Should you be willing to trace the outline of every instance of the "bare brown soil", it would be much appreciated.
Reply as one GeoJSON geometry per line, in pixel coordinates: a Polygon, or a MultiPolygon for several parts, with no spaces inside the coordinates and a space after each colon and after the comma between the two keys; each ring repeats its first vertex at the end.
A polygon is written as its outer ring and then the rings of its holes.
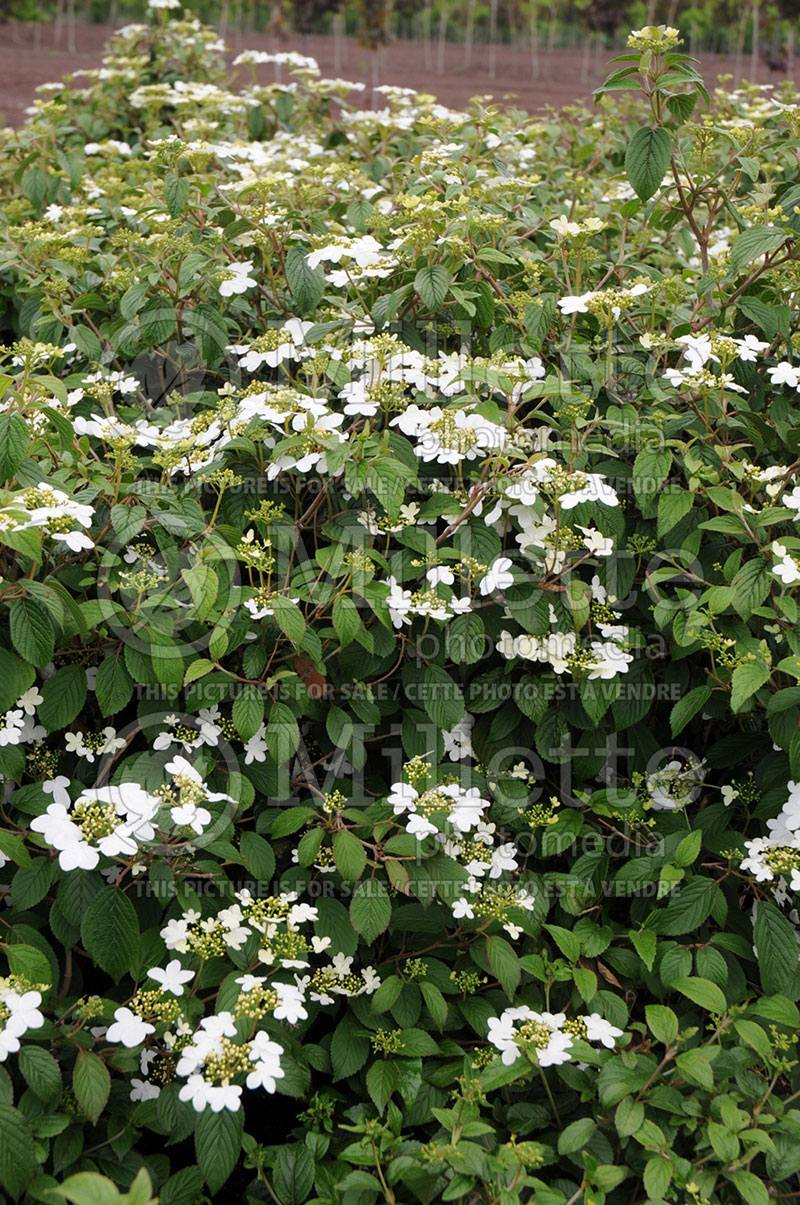
{"type": "MultiPolygon", "coordinates": [[[[376,54],[358,46],[352,39],[335,40],[326,36],[288,37],[281,41],[263,34],[241,35],[228,32],[226,40],[234,53],[246,48],[276,50],[296,49],[317,59],[324,74],[367,83],[394,84],[434,93],[445,105],[462,107],[472,96],[490,94],[500,102],[512,96],[519,106],[530,111],[561,107],[589,97],[607,71],[607,60],[613,52],[598,48],[589,53],[573,50],[539,51],[537,73],[528,46],[474,46],[470,64],[463,45],[447,44],[441,73],[438,69],[437,46],[427,47],[419,42],[397,41],[376,54]]],[[[57,81],[68,72],[97,65],[111,28],[100,25],[78,25],[72,32],[52,26],[11,25],[0,26],[0,119],[10,125],[20,125],[40,83],[57,81]]],[[[751,79],[749,56],[738,64],[734,58],[705,54],[700,63],[707,84],[714,84],[720,73],[740,74],[751,79]]],[[[778,84],[785,77],[758,63],[757,82],[778,84]]],[[[264,81],[274,78],[271,67],[260,68],[259,75],[264,81]]],[[[369,87],[362,103],[370,105],[369,87]]]]}

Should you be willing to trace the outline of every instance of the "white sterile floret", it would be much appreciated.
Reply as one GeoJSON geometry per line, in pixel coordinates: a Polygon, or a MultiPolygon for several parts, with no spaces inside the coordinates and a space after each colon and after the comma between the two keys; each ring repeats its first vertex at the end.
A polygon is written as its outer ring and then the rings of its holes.
{"type": "Polygon", "coordinates": [[[184,968],[178,959],[172,959],[165,968],[153,967],[147,973],[149,978],[161,985],[161,990],[177,996],[182,996],[184,992],[184,985],[191,982],[195,976],[195,972],[184,968]]]}
{"type": "Polygon", "coordinates": [[[155,1032],[155,1026],[147,1023],[130,1009],[126,1007],[121,1007],[115,1010],[114,1021],[106,1033],[106,1039],[113,1043],[120,1043],[129,1049],[140,1045],[146,1040],[147,1036],[155,1032]]]}
{"type": "Polygon", "coordinates": [[[257,280],[251,275],[254,266],[253,261],[232,262],[225,269],[229,277],[218,286],[221,296],[228,297],[244,293],[249,289],[257,286],[257,280]]]}

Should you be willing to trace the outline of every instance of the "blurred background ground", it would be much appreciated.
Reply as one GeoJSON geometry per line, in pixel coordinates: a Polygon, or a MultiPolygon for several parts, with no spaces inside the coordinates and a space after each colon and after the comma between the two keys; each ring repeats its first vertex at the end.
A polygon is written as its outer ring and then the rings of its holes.
{"type": "MultiPolygon", "coordinates": [[[[441,73],[438,69],[437,47],[414,41],[398,40],[376,52],[363,49],[351,38],[334,39],[323,35],[289,35],[283,38],[254,33],[241,36],[227,31],[226,40],[234,54],[245,48],[273,51],[294,49],[317,59],[324,74],[358,81],[400,85],[434,93],[445,105],[460,107],[476,94],[491,94],[500,101],[511,93],[520,106],[532,112],[589,98],[593,89],[606,75],[608,58],[614,53],[596,46],[588,50],[555,49],[549,52],[540,49],[538,78],[534,76],[530,49],[526,46],[474,44],[471,63],[467,66],[464,44],[446,43],[441,73]]],[[[19,125],[33,100],[37,84],[59,80],[66,72],[97,66],[112,27],[98,24],[77,24],[74,30],[74,50],[66,27],[13,23],[0,27],[0,117],[5,124],[19,125]]],[[[720,73],[740,74],[753,79],[749,55],[741,57],[701,54],[701,69],[708,85],[714,85],[720,73]]],[[[782,71],[772,72],[765,61],[757,61],[756,82],[778,84],[786,77],[782,71]]],[[[274,78],[273,67],[260,67],[259,78],[266,82],[274,78]]],[[[369,91],[362,103],[369,106],[369,91]]]]}

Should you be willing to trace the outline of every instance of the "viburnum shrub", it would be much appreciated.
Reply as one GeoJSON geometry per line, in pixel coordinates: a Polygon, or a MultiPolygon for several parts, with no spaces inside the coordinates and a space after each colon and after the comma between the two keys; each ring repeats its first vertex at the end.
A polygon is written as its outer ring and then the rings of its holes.
{"type": "Polygon", "coordinates": [[[800,1170],[798,904],[800,888],[800,416],[797,353],[800,107],[790,87],[707,91],[673,29],[639,29],[593,107],[536,117],[475,102],[463,113],[397,87],[375,88],[370,109],[300,54],[241,53],[230,67],[215,32],[157,11],[154,23],[120,30],[102,67],[44,92],[24,127],[2,132],[2,634],[0,648],[3,904],[0,914],[0,1186],[11,1201],[193,1205],[194,1201],[598,1205],[765,1203],[797,1196],[800,1170]]]}

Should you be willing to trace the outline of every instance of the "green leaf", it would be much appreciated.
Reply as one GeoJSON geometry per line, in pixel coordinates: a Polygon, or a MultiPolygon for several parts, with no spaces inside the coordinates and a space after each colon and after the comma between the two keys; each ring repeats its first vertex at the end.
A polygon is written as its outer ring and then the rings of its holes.
{"type": "Polygon", "coordinates": [[[637,501],[642,509],[646,510],[652,500],[658,493],[670,470],[672,459],[672,452],[667,448],[643,448],[636,457],[633,468],[633,487],[637,501]]]}
{"type": "Polygon", "coordinates": [[[267,745],[272,756],[279,765],[285,764],[294,754],[298,748],[300,737],[299,729],[294,714],[286,704],[276,702],[271,705],[265,734],[267,745]]]}
{"type": "Polygon", "coordinates": [[[366,853],[362,842],[353,834],[345,829],[336,833],[333,842],[333,852],[336,866],[343,879],[347,881],[356,881],[360,878],[366,863],[366,853]]]}
{"type": "Polygon", "coordinates": [[[19,1051],[19,1068],[30,1088],[43,1102],[51,1102],[60,1095],[62,1088],[61,1070],[55,1058],[46,1050],[41,1047],[26,1045],[19,1051]]]}
{"type": "Polygon", "coordinates": [[[689,491],[669,489],[662,492],[659,498],[657,517],[657,534],[659,539],[673,529],[686,515],[692,509],[694,497],[689,491]]]}
{"type": "Polygon", "coordinates": [[[78,1102],[92,1122],[96,1122],[108,1100],[111,1086],[110,1075],[105,1063],[98,1055],[83,1050],[79,1050],[73,1073],[72,1084],[78,1102]]]}
{"type": "Polygon", "coordinates": [[[19,414],[0,414],[0,483],[4,484],[12,482],[14,475],[25,457],[30,441],[30,433],[24,420],[19,414]]]}
{"type": "Polygon", "coordinates": [[[447,1003],[440,989],[434,984],[422,978],[419,985],[425,1003],[437,1028],[442,1029],[447,1021],[448,1009],[447,1003]]]}
{"type": "Polygon", "coordinates": [[[168,173],[165,179],[164,185],[166,205],[170,215],[174,219],[180,217],[186,209],[189,193],[189,181],[184,177],[177,177],[172,173],[168,173]]]}
{"type": "Polygon", "coordinates": [[[397,1063],[388,1061],[374,1062],[367,1071],[366,1080],[368,1092],[379,1113],[383,1112],[397,1084],[398,1076],[397,1063]]]}
{"type": "Polygon", "coordinates": [[[679,867],[685,868],[691,865],[696,859],[700,851],[702,840],[702,834],[700,830],[695,830],[682,839],[673,857],[674,864],[679,867]]]}
{"type": "Polygon", "coordinates": [[[297,646],[302,643],[306,629],[306,623],[302,613],[297,605],[288,598],[281,595],[275,595],[271,603],[275,620],[286,636],[297,646]]]}
{"type": "Polygon", "coordinates": [[[31,908],[41,901],[48,892],[58,865],[46,857],[37,857],[32,859],[30,867],[21,866],[14,876],[12,883],[15,908],[22,909],[31,908]]]}
{"type": "Polygon", "coordinates": [[[213,305],[206,303],[199,303],[183,314],[183,325],[193,336],[201,356],[207,366],[216,367],[224,356],[228,340],[228,332],[225,319],[213,305]]]}
{"type": "Polygon", "coordinates": [[[710,1121],[707,1127],[708,1138],[716,1154],[727,1164],[735,1160],[739,1152],[739,1142],[735,1134],[721,1124],[710,1121]]]}
{"type": "Polygon", "coordinates": [[[635,132],[628,146],[625,157],[625,169],[630,183],[640,200],[646,201],[658,190],[669,165],[671,153],[671,139],[669,133],[663,128],[642,127],[635,132]]]}
{"type": "Polygon", "coordinates": [[[625,1097],[618,1105],[615,1112],[615,1124],[618,1134],[622,1137],[627,1137],[636,1133],[641,1127],[645,1119],[644,1105],[640,1102],[631,1097],[625,1097]]]}
{"type": "Polygon", "coordinates": [[[670,112],[678,122],[683,123],[687,121],[692,114],[698,99],[698,92],[691,92],[689,93],[678,93],[668,96],[667,101],[667,106],[670,112]]]}
{"type": "Polygon", "coordinates": [[[94,895],[81,921],[81,935],[84,946],[93,959],[115,980],[120,980],[131,971],[137,957],[139,941],[139,928],[136,912],[131,902],[122,890],[108,885],[94,895]]]}
{"type": "Polygon", "coordinates": [[[350,1078],[365,1064],[370,1051],[370,1042],[366,1036],[356,1030],[360,1029],[353,1014],[346,1013],[333,1032],[330,1049],[334,1081],[350,1078]]]}
{"type": "Polygon", "coordinates": [[[508,999],[512,1000],[521,978],[521,969],[518,957],[509,943],[502,938],[487,934],[486,941],[486,952],[490,968],[505,992],[508,999]]]}
{"type": "Polygon", "coordinates": [[[659,1202],[663,1200],[672,1180],[673,1171],[671,1162],[666,1155],[655,1155],[650,1158],[645,1166],[643,1178],[646,1191],[650,1201],[659,1202]]]}
{"type": "Polygon", "coordinates": [[[345,596],[336,596],[333,607],[333,624],[339,638],[340,646],[343,648],[352,642],[360,628],[361,622],[358,609],[352,599],[345,596]]]}
{"type": "Polygon", "coordinates": [[[654,931],[647,929],[629,931],[629,936],[636,952],[642,960],[648,971],[652,971],[655,959],[657,942],[657,937],[654,931]]]}
{"type": "Polygon", "coordinates": [[[49,960],[41,950],[31,945],[23,943],[8,945],[6,952],[11,973],[25,979],[41,988],[47,988],[53,985],[53,972],[49,960]]]}
{"type": "Polygon", "coordinates": [[[96,1172],[79,1172],[69,1177],[59,1185],[47,1191],[53,1197],[60,1197],[77,1205],[122,1205],[123,1200],[130,1201],[130,1197],[123,1198],[112,1181],[96,1172]]]}
{"type": "Polygon", "coordinates": [[[581,952],[580,939],[571,931],[555,924],[545,924],[544,928],[552,936],[562,953],[570,962],[575,963],[579,959],[581,952]]]}
{"type": "Polygon", "coordinates": [[[596,1129],[596,1123],[592,1117],[583,1117],[567,1125],[559,1134],[557,1147],[559,1154],[569,1154],[580,1150],[586,1146],[596,1129]]]}
{"type": "Polygon", "coordinates": [[[796,974],[798,966],[798,949],[793,925],[770,900],[757,900],[755,904],[754,939],[761,982],[765,992],[769,994],[782,993],[788,988],[796,974]]]}
{"type": "Polygon", "coordinates": [[[437,727],[447,731],[451,730],[461,719],[465,710],[465,703],[462,690],[452,677],[442,668],[433,664],[425,668],[423,679],[423,706],[426,713],[437,727]]]}
{"type": "Polygon", "coordinates": [[[302,316],[310,314],[316,307],[324,292],[326,283],[324,273],[320,267],[311,269],[307,261],[307,252],[302,246],[294,246],[289,249],[286,259],[286,272],[287,282],[294,302],[302,316]]]}
{"type": "Polygon", "coordinates": [[[770,1197],[767,1186],[761,1178],[753,1173],[742,1169],[738,1169],[734,1172],[725,1174],[743,1200],[749,1205],[769,1205],[770,1197]]]}
{"type": "Polygon", "coordinates": [[[228,1179],[236,1165],[241,1150],[243,1125],[241,1110],[233,1111],[224,1108],[216,1114],[207,1108],[198,1117],[195,1130],[195,1148],[197,1160],[208,1188],[212,1195],[218,1192],[228,1179]]]}
{"type": "Polygon", "coordinates": [[[259,730],[264,718],[264,696],[256,685],[245,685],[234,700],[232,711],[233,724],[244,742],[248,741],[259,730]]]}
{"type": "Polygon", "coordinates": [[[15,1201],[21,1197],[35,1173],[37,1162],[33,1136],[23,1115],[9,1104],[3,1103],[0,1106],[0,1185],[15,1201]]]}
{"type": "Polygon", "coordinates": [[[134,684],[122,658],[122,645],[117,650],[106,657],[98,668],[95,686],[96,695],[101,714],[105,717],[115,714],[128,704],[133,694],[134,684]]]}
{"type": "Polygon", "coordinates": [[[755,609],[761,605],[767,597],[775,579],[763,561],[754,559],[743,564],[731,581],[733,607],[742,619],[748,620],[755,609]]]}
{"type": "Polygon", "coordinates": [[[50,616],[43,606],[33,598],[25,597],[13,601],[9,607],[11,641],[14,648],[24,659],[40,669],[51,661],[55,645],[55,634],[50,616]]]}
{"type": "Polygon", "coordinates": [[[677,936],[696,932],[702,923],[710,914],[720,895],[720,889],[716,883],[704,875],[697,875],[678,887],[671,897],[665,910],[653,918],[657,932],[665,936],[677,936]]]}
{"type": "Polygon", "coordinates": [[[723,992],[716,984],[709,980],[698,977],[686,977],[674,980],[670,986],[704,1009],[716,1013],[723,1013],[728,1006],[723,992]]]}
{"type": "Polygon", "coordinates": [[[770,666],[757,661],[747,661],[735,667],[732,675],[731,710],[735,713],[740,711],[745,702],[769,679],[771,671],[770,666]]]}
{"type": "Polygon", "coordinates": [[[303,1143],[284,1144],[279,1148],[273,1172],[273,1183],[281,1201],[289,1205],[298,1205],[306,1200],[312,1188],[314,1179],[314,1159],[308,1147],[303,1143]]]}
{"type": "Polygon", "coordinates": [[[350,906],[350,917],[354,928],[370,945],[388,926],[392,913],[391,903],[385,887],[378,878],[361,881],[353,895],[350,906]]]}
{"type": "Polygon", "coordinates": [[[741,232],[732,242],[729,259],[732,270],[737,274],[745,266],[766,253],[770,253],[776,250],[786,241],[789,236],[787,232],[777,227],[756,225],[741,232]]]}
{"type": "Polygon", "coordinates": [[[140,333],[146,347],[154,348],[167,342],[175,334],[177,316],[175,306],[169,301],[156,299],[144,308],[139,315],[140,333]]]}
{"type": "Polygon", "coordinates": [[[665,1045],[672,1045],[677,1038],[679,1030],[679,1023],[678,1018],[674,1011],[666,1006],[657,1004],[646,1005],[645,1012],[648,1027],[655,1038],[665,1045]]]}
{"type": "Polygon", "coordinates": [[[219,582],[218,575],[211,566],[201,563],[182,570],[180,574],[188,586],[194,607],[192,617],[201,620],[206,619],[215,604],[219,590],[219,582]]]}
{"type": "Polygon", "coordinates": [[[769,1062],[773,1056],[772,1044],[767,1034],[761,1025],[745,1018],[741,1018],[734,1021],[734,1028],[743,1041],[757,1051],[765,1062],[769,1062]]]}
{"type": "Polygon", "coordinates": [[[66,727],[78,716],[85,702],[87,690],[86,670],[80,665],[67,665],[58,670],[43,683],[41,690],[43,700],[37,710],[38,718],[49,733],[66,727]]]}
{"type": "Polygon", "coordinates": [[[711,688],[707,686],[699,686],[694,688],[676,702],[671,711],[670,718],[671,734],[673,738],[679,734],[696,714],[700,711],[711,696],[712,692],[711,688]]]}
{"type": "Polygon", "coordinates": [[[382,982],[376,991],[370,998],[371,1009],[374,1014],[384,1012],[393,1007],[403,990],[403,981],[396,975],[389,975],[382,982]]]}
{"type": "Polygon", "coordinates": [[[240,850],[246,867],[261,883],[271,883],[275,870],[275,856],[271,846],[265,839],[256,833],[243,832],[240,839],[240,850]]]}
{"type": "Polygon", "coordinates": [[[36,680],[36,673],[33,666],[22,660],[13,653],[0,647],[0,710],[5,711],[9,710],[20,696],[27,691],[36,680]]]}
{"type": "Polygon", "coordinates": [[[128,544],[143,528],[147,517],[147,513],[144,507],[136,505],[117,504],[111,507],[111,518],[114,531],[123,545],[128,544]]]}
{"type": "Polygon", "coordinates": [[[414,280],[414,287],[424,304],[433,311],[439,311],[448,293],[452,279],[448,270],[442,264],[434,264],[422,268],[417,273],[414,280]]]}
{"type": "Polygon", "coordinates": [[[16,835],[0,828],[0,852],[18,866],[31,870],[32,864],[30,855],[21,838],[16,835]]]}

